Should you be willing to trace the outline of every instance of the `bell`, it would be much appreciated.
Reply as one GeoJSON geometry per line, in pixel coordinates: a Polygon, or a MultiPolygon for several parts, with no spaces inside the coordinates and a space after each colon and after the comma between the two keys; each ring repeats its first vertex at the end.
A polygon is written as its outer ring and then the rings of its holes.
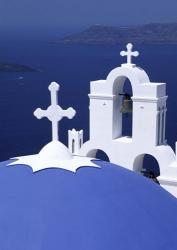
{"type": "Polygon", "coordinates": [[[120,112],[125,114],[130,113],[132,113],[132,102],[131,98],[129,94],[120,94],[118,95],[123,95],[124,97],[123,103],[121,108],[120,112]]]}

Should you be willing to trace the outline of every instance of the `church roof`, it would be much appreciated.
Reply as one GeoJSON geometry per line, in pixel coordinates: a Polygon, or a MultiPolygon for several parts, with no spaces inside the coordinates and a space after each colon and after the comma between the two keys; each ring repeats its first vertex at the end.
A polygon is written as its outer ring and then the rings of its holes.
{"type": "Polygon", "coordinates": [[[21,249],[30,250],[36,249],[53,250],[57,249],[68,250],[112,250],[123,249],[127,250],[131,249],[140,250],[173,250],[177,249],[177,200],[173,196],[156,184],[142,176],[136,173],[106,162],[100,161],[94,162],[101,168],[89,167],[79,168],[76,173],[64,169],[52,168],[38,171],[34,173],[30,167],[24,165],[8,166],[10,161],[0,163],[0,245],[3,249],[10,250],[12,249],[17,250],[21,249]]]}

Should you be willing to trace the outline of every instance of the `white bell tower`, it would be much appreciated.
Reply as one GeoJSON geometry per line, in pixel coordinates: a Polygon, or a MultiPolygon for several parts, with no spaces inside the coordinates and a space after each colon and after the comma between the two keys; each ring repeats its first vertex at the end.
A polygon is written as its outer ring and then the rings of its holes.
{"type": "Polygon", "coordinates": [[[132,63],[132,56],[137,56],[140,54],[136,51],[132,53],[132,44],[127,44],[127,52],[123,51],[121,53],[122,56],[127,56],[127,63],[121,65],[121,67],[117,68],[110,72],[106,80],[102,80],[94,82],[91,82],[91,93],[89,94],[90,102],[90,140],[98,141],[118,139],[122,137],[122,115],[121,111],[122,99],[119,94],[121,93],[126,79],[129,79],[132,86],[133,94],[132,98],[133,104],[133,112],[132,135],[132,142],[141,147],[146,143],[146,147],[150,147],[160,145],[165,143],[166,104],[166,83],[154,83],[150,81],[146,72],[132,63]]]}
{"type": "MultiPolygon", "coordinates": [[[[177,197],[177,162],[175,153],[167,143],[165,138],[166,116],[167,109],[166,104],[167,97],[166,92],[166,83],[161,83],[151,82],[147,74],[144,70],[132,63],[132,56],[136,57],[140,54],[136,51],[134,53],[132,44],[127,44],[127,51],[122,51],[121,56],[127,56],[127,62],[116,68],[111,71],[105,80],[93,81],[90,84],[90,92],[89,96],[90,102],[89,108],[90,112],[90,139],[82,145],[78,153],[79,155],[83,156],[96,157],[97,150],[101,150],[105,152],[111,162],[124,167],[138,172],[142,169],[144,156],[147,154],[155,158],[158,163],[160,171],[159,181],[162,186],[177,197]],[[122,98],[119,94],[122,92],[126,78],[130,81],[132,88],[133,117],[132,122],[132,137],[122,136],[122,115],[121,110],[122,102],[122,98]]],[[[70,142],[72,138],[70,134],[70,142]]]]}

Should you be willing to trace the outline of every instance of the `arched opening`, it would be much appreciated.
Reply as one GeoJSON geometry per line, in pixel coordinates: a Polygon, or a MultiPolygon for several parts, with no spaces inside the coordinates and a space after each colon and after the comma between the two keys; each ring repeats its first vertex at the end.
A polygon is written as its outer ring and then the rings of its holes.
{"type": "Polygon", "coordinates": [[[113,86],[113,94],[118,97],[114,99],[114,103],[113,118],[113,138],[115,139],[123,136],[132,137],[132,133],[133,121],[132,117],[133,115],[133,103],[131,98],[133,95],[133,91],[131,81],[127,78],[123,76],[117,78],[113,86]]]}
{"type": "Polygon", "coordinates": [[[133,113],[132,110],[132,106],[133,106],[131,98],[133,94],[132,91],[132,87],[130,82],[127,78],[124,83],[123,89],[123,93],[128,95],[130,99],[127,101],[125,100],[125,96],[123,96],[122,101],[122,110],[125,110],[123,111],[128,113],[122,113],[122,136],[127,136],[132,137],[132,117],[133,113]],[[128,106],[127,104],[128,102],[128,106]]]}
{"type": "Polygon", "coordinates": [[[110,162],[108,155],[102,150],[96,149],[94,149],[92,150],[87,153],[87,157],[89,157],[99,159],[105,161],[110,162]]]}
{"type": "Polygon", "coordinates": [[[134,162],[134,163],[133,167],[134,171],[141,173],[144,176],[151,179],[157,183],[158,183],[157,177],[160,176],[160,168],[158,162],[152,155],[148,154],[142,154],[138,156],[137,156],[134,162]]]}
{"type": "Polygon", "coordinates": [[[80,138],[79,143],[80,149],[82,145],[82,140],[80,138]]]}
{"type": "Polygon", "coordinates": [[[75,141],[76,140],[72,139],[72,153],[76,152],[75,151],[75,141]]]}
{"type": "Polygon", "coordinates": [[[163,107],[159,107],[158,110],[158,139],[157,141],[158,145],[164,144],[165,142],[165,131],[166,115],[166,111],[165,106],[161,106],[163,107]]]}

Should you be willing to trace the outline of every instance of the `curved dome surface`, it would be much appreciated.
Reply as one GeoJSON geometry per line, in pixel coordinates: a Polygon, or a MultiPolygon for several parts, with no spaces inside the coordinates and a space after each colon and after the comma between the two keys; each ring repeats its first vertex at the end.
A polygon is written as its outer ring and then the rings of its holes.
{"type": "Polygon", "coordinates": [[[79,168],[76,173],[62,169],[56,169],[52,168],[43,170],[33,173],[31,168],[24,165],[8,166],[9,161],[0,163],[0,249],[9,250],[84,250],[147,250],[177,250],[177,200],[158,185],[140,175],[117,166],[106,162],[96,161],[102,168],[87,167],[79,168]]]}

